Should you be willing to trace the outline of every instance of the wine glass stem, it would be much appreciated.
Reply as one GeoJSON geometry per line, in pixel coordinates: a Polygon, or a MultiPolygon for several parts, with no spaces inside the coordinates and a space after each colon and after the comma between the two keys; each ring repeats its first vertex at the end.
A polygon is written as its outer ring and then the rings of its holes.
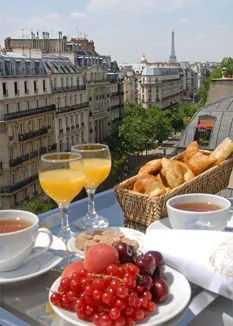
{"type": "Polygon", "coordinates": [[[62,215],[61,224],[61,233],[69,232],[70,230],[69,222],[68,217],[68,205],[60,204],[62,205],[59,205],[60,210],[62,215]]]}
{"type": "Polygon", "coordinates": [[[88,216],[93,218],[96,217],[95,203],[94,194],[95,196],[95,189],[87,189],[86,192],[87,190],[88,200],[88,216]]]}

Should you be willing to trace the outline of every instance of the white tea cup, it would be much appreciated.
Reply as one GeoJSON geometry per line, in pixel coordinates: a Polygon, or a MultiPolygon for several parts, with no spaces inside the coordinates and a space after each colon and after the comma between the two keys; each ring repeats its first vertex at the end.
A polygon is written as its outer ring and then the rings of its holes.
{"type": "Polygon", "coordinates": [[[206,230],[210,230],[219,231],[224,230],[226,226],[232,215],[231,202],[227,199],[217,195],[196,193],[198,194],[188,194],[176,196],[172,198],[167,201],[167,207],[170,223],[173,229],[187,229],[206,230]],[[176,205],[185,203],[186,204],[191,203],[189,204],[196,203],[193,205],[197,205],[198,203],[215,205],[219,208],[215,210],[203,211],[194,211],[187,210],[180,208],[176,208],[176,205]]]}
{"type": "Polygon", "coordinates": [[[30,259],[35,257],[43,253],[48,250],[51,245],[53,241],[53,237],[51,232],[44,228],[39,228],[39,221],[38,217],[34,214],[26,211],[16,210],[0,210],[0,223],[5,220],[7,225],[7,220],[13,224],[15,220],[17,226],[17,221],[21,221],[25,223],[26,227],[15,231],[10,230],[6,233],[2,233],[0,228],[0,272],[6,272],[14,270],[20,267],[30,259]],[[35,242],[37,237],[40,232],[46,233],[48,237],[48,241],[43,248],[38,249],[34,251],[35,247],[35,242]]]}

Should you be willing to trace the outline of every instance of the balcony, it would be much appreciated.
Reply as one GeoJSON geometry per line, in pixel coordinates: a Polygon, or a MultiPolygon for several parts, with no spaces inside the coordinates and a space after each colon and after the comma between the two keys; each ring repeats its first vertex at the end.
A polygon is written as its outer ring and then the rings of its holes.
{"type": "Polygon", "coordinates": [[[118,104],[119,105],[115,105],[111,106],[111,111],[116,110],[116,109],[120,110],[120,105],[118,104]]]}
{"type": "Polygon", "coordinates": [[[107,84],[110,82],[106,79],[100,79],[98,80],[90,80],[86,81],[86,84],[102,84],[103,83],[107,84]]]}
{"type": "Polygon", "coordinates": [[[43,107],[35,108],[27,110],[20,111],[7,113],[5,114],[1,114],[0,117],[1,121],[8,121],[22,118],[35,115],[42,114],[55,111],[56,109],[55,105],[54,104],[52,105],[43,107]]]}
{"type": "Polygon", "coordinates": [[[47,133],[48,135],[48,128],[46,127],[42,127],[44,128],[41,128],[35,131],[30,131],[24,134],[19,134],[18,138],[19,142],[25,141],[35,138],[46,135],[47,133]]]}
{"type": "Polygon", "coordinates": [[[85,102],[83,103],[77,104],[70,106],[63,107],[61,108],[57,108],[56,110],[57,114],[60,114],[69,112],[82,109],[90,107],[89,106],[89,102],[85,102]]]}
{"type": "Polygon", "coordinates": [[[18,182],[13,185],[9,186],[3,187],[0,188],[0,194],[11,194],[17,191],[22,189],[30,184],[35,182],[38,181],[38,174],[35,175],[30,177],[29,177],[24,180],[18,182]]]}
{"type": "Polygon", "coordinates": [[[9,166],[11,167],[15,167],[30,160],[40,156],[41,155],[46,153],[49,152],[55,151],[57,147],[56,143],[55,143],[51,145],[48,145],[48,149],[47,147],[40,147],[39,150],[35,150],[29,153],[20,156],[15,159],[13,159],[9,160],[9,166]]]}
{"type": "Polygon", "coordinates": [[[85,90],[86,88],[86,86],[84,85],[76,85],[76,86],[56,87],[53,88],[53,92],[56,93],[70,92],[74,91],[78,91],[85,90]]]}

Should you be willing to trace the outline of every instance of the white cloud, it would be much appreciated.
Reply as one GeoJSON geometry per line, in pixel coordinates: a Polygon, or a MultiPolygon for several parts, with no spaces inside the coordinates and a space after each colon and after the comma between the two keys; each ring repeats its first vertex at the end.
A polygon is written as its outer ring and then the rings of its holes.
{"type": "Polygon", "coordinates": [[[128,1],[122,0],[91,0],[89,5],[87,6],[87,10],[93,13],[97,13],[105,11],[105,13],[110,11],[113,14],[119,13],[121,14],[126,13],[133,14],[131,13],[137,14],[149,12],[152,10],[156,10],[156,12],[172,11],[187,5],[191,4],[191,0],[165,0],[167,1],[161,0],[126,0],[128,1]]]}
{"type": "Polygon", "coordinates": [[[180,20],[179,18],[179,23],[186,24],[190,22],[191,21],[187,18],[181,18],[180,20]]]}
{"type": "Polygon", "coordinates": [[[84,12],[72,12],[71,14],[70,12],[70,17],[73,18],[86,18],[87,16],[88,15],[84,12]]]}

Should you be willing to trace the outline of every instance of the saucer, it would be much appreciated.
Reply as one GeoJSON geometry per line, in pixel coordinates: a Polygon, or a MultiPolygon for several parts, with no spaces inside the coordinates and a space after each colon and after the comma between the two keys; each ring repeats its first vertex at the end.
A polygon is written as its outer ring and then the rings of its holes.
{"type": "MultiPolygon", "coordinates": [[[[105,231],[118,232],[122,232],[125,236],[131,240],[135,240],[138,242],[139,246],[138,250],[142,252],[143,252],[144,248],[144,237],[145,235],[141,232],[133,229],[122,227],[109,227],[105,229],[105,231]]],[[[75,239],[74,237],[70,239],[67,244],[67,248],[69,251],[76,252],[76,254],[79,258],[83,259],[84,257],[84,251],[77,249],[75,245],[75,239]]]]}
{"type": "MultiPolygon", "coordinates": [[[[17,282],[26,280],[40,275],[50,270],[58,265],[63,259],[52,254],[47,252],[45,252],[40,255],[36,257],[31,259],[26,263],[19,268],[13,271],[7,272],[0,272],[0,284],[4,284],[17,282]]],[[[50,248],[57,249],[66,250],[66,246],[62,240],[55,236],[53,236],[53,242],[50,248]]],[[[35,246],[42,247],[47,240],[47,234],[39,233],[36,241],[35,246]]]]}

